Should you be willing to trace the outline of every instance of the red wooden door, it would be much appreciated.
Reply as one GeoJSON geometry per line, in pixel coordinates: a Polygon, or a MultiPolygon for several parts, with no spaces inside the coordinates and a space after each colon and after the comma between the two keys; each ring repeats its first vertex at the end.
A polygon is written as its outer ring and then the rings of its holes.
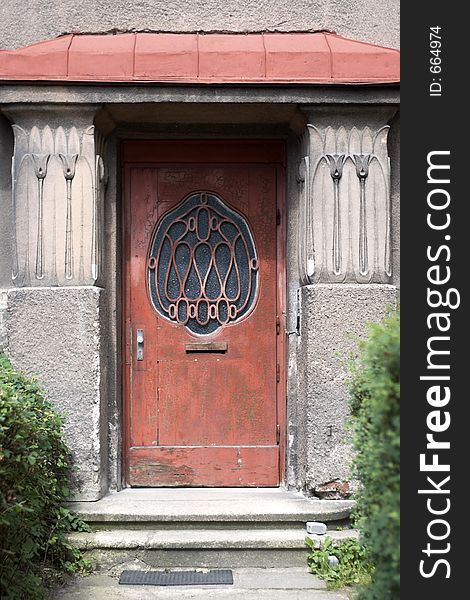
{"type": "MultiPolygon", "coordinates": [[[[127,422],[127,482],[133,486],[274,486],[279,485],[281,416],[277,400],[282,362],[278,345],[279,331],[278,220],[279,165],[269,163],[263,145],[173,142],[126,142],[124,146],[126,205],[125,222],[125,305],[127,422]],[[260,152],[263,162],[247,162],[251,157],[257,159],[260,152]]],[[[275,151],[282,157],[283,149],[279,143],[275,151]]]]}

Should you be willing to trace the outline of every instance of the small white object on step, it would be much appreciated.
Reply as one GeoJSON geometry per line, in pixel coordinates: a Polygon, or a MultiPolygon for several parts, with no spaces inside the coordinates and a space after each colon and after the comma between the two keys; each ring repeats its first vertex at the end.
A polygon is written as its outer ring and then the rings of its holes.
{"type": "Polygon", "coordinates": [[[314,522],[308,522],[306,523],[307,533],[311,534],[324,535],[327,531],[327,526],[325,523],[312,521],[314,522]]]}

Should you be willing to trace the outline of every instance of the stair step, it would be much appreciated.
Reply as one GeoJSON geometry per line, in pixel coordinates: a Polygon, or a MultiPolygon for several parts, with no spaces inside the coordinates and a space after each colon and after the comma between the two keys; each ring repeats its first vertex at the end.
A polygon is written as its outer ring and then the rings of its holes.
{"type": "MultiPolygon", "coordinates": [[[[295,529],[305,532],[305,520],[293,521],[221,521],[147,521],[149,522],[125,520],[127,521],[87,521],[92,531],[131,530],[144,530],[158,531],[179,530],[181,535],[190,530],[198,531],[199,530],[235,530],[239,529],[262,530],[271,530],[274,528],[278,530],[289,529],[295,529]]],[[[344,519],[340,521],[329,521],[327,525],[329,530],[335,530],[348,526],[344,519]]]]}
{"type": "Polygon", "coordinates": [[[287,491],[279,488],[251,489],[226,488],[222,489],[199,488],[181,489],[128,489],[108,495],[96,502],[72,502],[67,506],[88,523],[182,523],[195,522],[202,523],[231,522],[244,523],[303,522],[315,520],[325,522],[338,522],[348,518],[355,502],[347,500],[323,500],[306,498],[300,493],[287,491]]]}
{"type": "MultiPolygon", "coordinates": [[[[236,488],[212,489],[130,489],[108,495],[96,502],[73,502],[68,506],[92,527],[92,532],[73,533],[69,537],[70,541],[84,550],[100,569],[112,568],[132,559],[159,568],[175,567],[204,568],[255,568],[301,567],[306,565],[307,549],[305,542],[307,521],[322,521],[329,525],[328,535],[338,543],[349,537],[358,537],[354,530],[335,530],[336,525],[347,523],[354,501],[328,501],[305,498],[302,494],[279,488],[251,489],[236,488]]],[[[311,536],[320,545],[325,536],[311,536]]]]}
{"type": "MultiPolygon", "coordinates": [[[[273,529],[257,530],[234,529],[230,530],[189,530],[185,532],[178,530],[152,531],[148,530],[119,530],[73,533],[67,537],[73,544],[83,549],[179,549],[250,549],[254,548],[267,549],[306,549],[305,542],[306,532],[298,529],[286,530],[277,530],[273,529]]],[[[327,536],[337,543],[352,537],[358,538],[358,531],[352,530],[330,531],[325,536],[309,535],[319,546],[327,536]]]]}
{"type": "MultiPolygon", "coordinates": [[[[130,560],[139,560],[152,567],[161,568],[187,567],[192,568],[242,568],[251,567],[264,568],[305,567],[308,549],[305,544],[306,533],[295,530],[225,530],[187,531],[184,536],[181,530],[154,531],[130,530],[113,530],[87,533],[74,533],[69,536],[70,541],[84,550],[87,557],[91,558],[97,570],[108,569],[130,560]]],[[[329,535],[337,545],[348,538],[358,538],[358,532],[354,530],[330,531],[329,535]]],[[[318,547],[328,536],[309,535],[318,547]]]]}

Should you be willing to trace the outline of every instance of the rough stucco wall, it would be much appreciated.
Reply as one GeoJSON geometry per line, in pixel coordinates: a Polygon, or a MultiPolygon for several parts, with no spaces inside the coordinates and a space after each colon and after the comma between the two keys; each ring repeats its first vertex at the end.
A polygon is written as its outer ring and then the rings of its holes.
{"type": "Polygon", "coordinates": [[[299,452],[305,457],[299,477],[308,493],[318,492],[318,486],[337,480],[350,482],[352,450],[345,423],[349,417],[348,366],[351,354],[357,353],[357,340],[367,332],[366,323],[381,320],[387,308],[395,303],[397,289],[392,285],[338,284],[318,284],[301,287],[301,336],[297,338],[298,350],[297,356],[300,394],[299,411],[299,452]]]}
{"type": "Polygon", "coordinates": [[[294,0],[233,0],[225,2],[221,0],[176,0],[170,3],[166,0],[85,0],[78,2],[71,0],[51,0],[47,3],[37,0],[3,0],[0,9],[0,48],[15,48],[71,32],[99,32],[112,30],[193,31],[287,31],[330,30],[344,36],[377,44],[399,48],[399,0],[294,0]]]}
{"type": "Polygon", "coordinates": [[[9,290],[6,319],[8,335],[8,353],[15,367],[27,373],[38,375],[39,382],[46,390],[49,398],[66,418],[65,433],[77,470],[72,475],[75,498],[82,500],[95,500],[100,498],[106,486],[106,428],[107,418],[105,373],[102,365],[103,350],[107,345],[103,335],[103,322],[106,318],[102,300],[102,289],[95,287],[69,287],[65,288],[22,288],[9,290]]]}

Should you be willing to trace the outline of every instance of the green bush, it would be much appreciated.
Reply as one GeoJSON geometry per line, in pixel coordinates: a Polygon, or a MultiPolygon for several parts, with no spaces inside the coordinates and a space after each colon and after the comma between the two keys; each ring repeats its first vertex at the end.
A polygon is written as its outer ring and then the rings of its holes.
{"type": "Polygon", "coordinates": [[[45,598],[47,586],[58,577],[59,573],[80,571],[89,567],[79,551],[66,542],[65,533],[71,530],[82,530],[88,527],[62,506],[62,501],[70,495],[68,486],[69,452],[63,440],[62,433],[63,420],[56,413],[35,382],[16,372],[6,358],[0,354],[0,598],[11,599],[30,599],[39,600],[45,598]]]}
{"type": "Polygon", "coordinates": [[[368,339],[360,344],[360,359],[352,368],[352,413],[353,441],[356,453],[355,464],[356,473],[362,484],[358,497],[358,525],[375,567],[371,584],[361,592],[360,600],[396,600],[399,596],[400,581],[399,574],[399,543],[400,530],[399,503],[400,469],[399,465],[400,439],[400,386],[399,382],[400,326],[399,312],[392,312],[379,324],[371,325],[368,339]]]}

